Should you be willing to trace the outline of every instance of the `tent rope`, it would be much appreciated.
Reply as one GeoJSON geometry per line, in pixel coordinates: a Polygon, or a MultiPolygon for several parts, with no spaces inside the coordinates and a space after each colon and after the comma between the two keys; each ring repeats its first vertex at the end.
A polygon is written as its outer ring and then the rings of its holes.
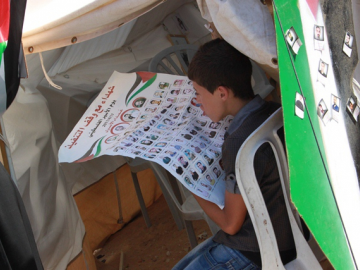
{"type": "Polygon", "coordinates": [[[62,90],[62,87],[54,83],[48,75],[45,69],[43,61],[42,53],[40,51],[39,53],[40,60],[42,68],[42,69],[44,73],[45,77],[51,86],[59,90],[62,90]]]}

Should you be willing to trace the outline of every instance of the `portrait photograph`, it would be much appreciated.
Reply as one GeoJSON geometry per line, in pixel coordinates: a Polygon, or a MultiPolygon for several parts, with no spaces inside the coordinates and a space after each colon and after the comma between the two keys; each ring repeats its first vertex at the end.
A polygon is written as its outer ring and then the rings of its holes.
{"type": "Polygon", "coordinates": [[[214,129],[219,129],[221,127],[221,123],[219,122],[211,122],[209,126],[209,128],[214,129]]]}
{"type": "Polygon", "coordinates": [[[356,107],[356,101],[355,96],[354,98],[353,96],[349,98],[347,104],[347,108],[351,114],[352,113],[353,113],[356,107]]]}
{"type": "Polygon", "coordinates": [[[133,107],[140,108],[145,104],[146,98],[144,97],[138,97],[140,98],[136,98],[133,102],[133,104],[132,102],[133,107]]]}
{"type": "Polygon", "coordinates": [[[179,165],[175,163],[173,163],[172,167],[175,172],[180,175],[182,175],[184,171],[182,167],[179,165]]]}
{"type": "Polygon", "coordinates": [[[346,106],[347,110],[350,114],[353,120],[356,122],[358,121],[359,114],[360,110],[360,108],[357,103],[357,98],[355,96],[351,96],[348,100],[346,106]]]}
{"type": "Polygon", "coordinates": [[[339,112],[340,104],[340,98],[334,95],[330,95],[332,96],[332,109],[337,112],[339,112]]]}
{"type": "Polygon", "coordinates": [[[159,142],[155,144],[155,147],[164,147],[168,144],[165,142],[159,142]]]}
{"type": "Polygon", "coordinates": [[[302,119],[304,118],[304,114],[305,106],[303,97],[300,93],[296,92],[295,103],[295,115],[302,119]]]}
{"type": "Polygon", "coordinates": [[[121,122],[123,123],[119,123],[115,125],[111,128],[111,133],[114,134],[118,134],[127,129],[128,126],[129,128],[129,123],[121,122]]]}
{"type": "Polygon", "coordinates": [[[143,152],[140,151],[132,150],[131,153],[135,155],[139,155],[143,152]]]}
{"type": "Polygon", "coordinates": [[[318,69],[318,71],[322,76],[327,77],[328,71],[328,69],[329,65],[322,60],[320,58],[318,69]]]}
{"type": "Polygon", "coordinates": [[[139,115],[139,113],[140,113],[138,109],[128,109],[130,110],[126,110],[121,116],[121,120],[127,122],[131,122],[136,119],[139,115]]]}
{"type": "Polygon", "coordinates": [[[161,89],[165,89],[169,88],[170,84],[167,82],[160,82],[158,87],[161,89]]]}
{"type": "Polygon", "coordinates": [[[344,43],[347,47],[352,48],[353,41],[353,37],[350,32],[346,32],[344,40],[344,43]]]}
{"type": "Polygon", "coordinates": [[[321,99],[318,105],[317,112],[318,115],[322,120],[328,111],[328,109],[323,99],[321,99]]]}
{"type": "Polygon", "coordinates": [[[150,140],[142,140],[140,143],[144,145],[151,145],[153,142],[150,140]]]}
{"type": "Polygon", "coordinates": [[[298,37],[293,27],[291,27],[287,32],[285,37],[286,37],[287,42],[288,42],[291,47],[293,46],[298,37]]]}
{"type": "Polygon", "coordinates": [[[191,187],[194,188],[194,185],[191,180],[189,176],[186,175],[184,178],[185,183],[191,187]]]}
{"type": "Polygon", "coordinates": [[[174,89],[170,91],[171,96],[172,95],[176,95],[175,96],[179,95],[181,90],[179,89],[174,89]]]}
{"type": "Polygon", "coordinates": [[[297,54],[299,50],[300,46],[301,48],[302,43],[298,37],[293,27],[292,27],[286,32],[285,37],[286,41],[287,41],[291,48],[294,53],[297,54]]]}
{"type": "Polygon", "coordinates": [[[353,37],[350,32],[346,32],[345,34],[343,46],[343,52],[349,57],[351,57],[352,50],[353,38],[353,37]]]}
{"type": "Polygon", "coordinates": [[[179,156],[178,160],[181,165],[185,168],[187,168],[189,164],[187,160],[186,160],[184,156],[179,156]]]}
{"type": "Polygon", "coordinates": [[[158,98],[164,98],[165,97],[167,93],[165,91],[159,90],[157,92],[156,90],[153,96],[153,97],[158,98]]]}
{"type": "Polygon", "coordinates": [[[150,148],[152,149],[148,150],[149,153],[153,153],[157,154],[161,152],[163,150],[159,148],[150,148]]]}
{"type": "Polygon", "coordinates": [[[323,51],[325,47],[324,36],[324,26],[314,25],[314,49],[319,51],[323,51]]]}
{"type": "Polygon", "coordinates": [[[315,25],[314,28],[314,39],[321,41],[324,41],[324,26],[315,25]]]}
{"type": "Polygon", "coordinates": [[[212,168],[214,175],[215,173],[216,178],[219,178],[221,174],[221,170],[217,167],[215,167],[217,166],[213,167],[213,170],[212,168]]]}
{"type": "Polygon", "coordinates": [[[339,119],[340,105],[340,98],[332,94],[331,97],[331,119],[335,120],[337,123],[339,119]]]}
{"type": "Polygon", "coordinates": [[[162,158],[162,159],[165,164],[169,164],[171,160],[171,158],[170,157],[165,156],[163,157],[159,157],[162,158]]]}
{"type": "Polygon", "coordinates": [[[154,99],[150,101],[148,105],[158,106],[163,102],[160,100],[154,99]]]}

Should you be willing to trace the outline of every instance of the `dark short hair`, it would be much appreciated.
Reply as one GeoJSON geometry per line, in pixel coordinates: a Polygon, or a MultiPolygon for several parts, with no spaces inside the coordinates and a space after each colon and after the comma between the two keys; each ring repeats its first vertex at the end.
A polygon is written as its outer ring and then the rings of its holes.
{"type": "Polygon", "coordinates": [[[188,76],[190,80],[194,81],[201,86],[207,89],[212,94],[220,85],[231,89],[235,97],[246,100],[252,99],[254,97],[254,93],[251,84],[252,65],[248,57],[237,50],[224,40],[219,39],[215,39],[201,46],[193,58],[189,66],[188,72],[188,76]]]}

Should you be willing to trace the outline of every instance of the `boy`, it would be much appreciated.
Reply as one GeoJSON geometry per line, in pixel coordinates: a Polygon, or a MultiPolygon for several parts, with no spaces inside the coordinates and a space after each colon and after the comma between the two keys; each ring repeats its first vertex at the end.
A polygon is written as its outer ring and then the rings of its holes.
{"type": "MultiPolygon", "coordinates": [[[[199,245],[186,255],[173,269],[189,270],[208,269],[260,269],[261,265],[260,253],[254,229],[238,187],[235,175],[235,162],[237,153],[245,139],[274,112],[281,106],[277,104],[263,101],[259,96],[254,96],[251,84],[252,67],[249,59],[230,45],[225,40],[216,39],[205,44],[198,50],[189,66],[188,75],[196,91],[197,101],[206,115],[215,123],[229,115],[235,116],[225,135],[225,139],[222,149],[222,160],[226,176],[225,206],[222,210],[216,205],[195,195],[194,195],[200,205],[206,213],[221,229],[216,235],[199,245]]],[[[255,156],[254,163],[255,173],[265,200],[275,232],[281,256],[284,264],[293,259],[296,253],[281,187],[275,158],[269,144],[263,144],[258,150],[255,156]]]]}

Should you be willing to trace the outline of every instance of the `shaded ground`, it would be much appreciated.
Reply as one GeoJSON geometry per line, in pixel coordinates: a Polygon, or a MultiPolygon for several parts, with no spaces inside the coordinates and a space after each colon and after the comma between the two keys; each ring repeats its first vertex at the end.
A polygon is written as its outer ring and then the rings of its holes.
{"type": "MultiPolygon", "coordinates": [[[[164,270],[171,269],[190,249],[190,245],[185,230],[178,230],[165,201],[162,195],[153,205],[148,208],[148,212],[152,223],[152,227],[147,228],[141,215],[138,216],[121,230],[110,237],[101,250],[95,251],[96,264],[98,270],[119,270],[121,250],[124,254],[123,263],[123,269],[160,270],[164,270]]],[[[203,239],[198,239],[199,244],[212,234],[205,221],[202,220],[193,222],[195,232],[197,236],[202,236],[203,239]]],[[[331,270],[333,269],[327,260],[321,263],[324,270],[331,270]]]]}
{"type": "MultiPolygon", "coordinates": [[[[151,228],[147,228],[141,215],[138,216],[121,230],[110,237],[104,245],[102,249],[95,252],[96,263],[98,270],[119,270],[120,257],[121,251],[124,253],[123,265],[123,269],[131,269],[152,270],[156,269],[163,270],[170,269],[190,250],[190,246],[185,229],[180,231],[178,230],[163,196],[161,196],[155,203],[148,208],[148,211],[152,224],[151,228]]],[[[212,236],[206,221],[201,220],[192,222],[197,236],[212,236]]],[[[203,239],[198,239],[199,243],[205,240],[207,237],[203,239]]]]}

